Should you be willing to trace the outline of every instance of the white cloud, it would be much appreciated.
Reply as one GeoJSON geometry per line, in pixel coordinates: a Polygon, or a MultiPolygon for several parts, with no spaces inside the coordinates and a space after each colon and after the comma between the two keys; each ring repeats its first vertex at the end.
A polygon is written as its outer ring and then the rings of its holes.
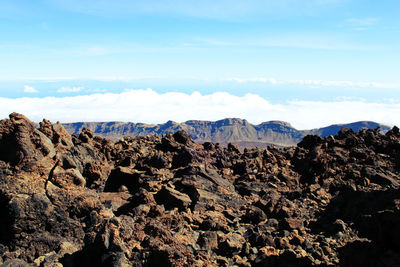
{"type": "Polygon", "coordinates": [[[106,55],[112,53],[112,51],[106,47],[98,45],[94,45],[96,46],[92,46],[88,47],[86,53],[87,55],[96,56],[106,55]]]}
{"type": "Polygon", "coordinates": [[[350,18],[346,20],[349,23],[354,26],[369,26],[374,24],[378,22],[379,20],[378,18],[374,18],[370,17],[368,18],[350,18]]]}
{"type": "Polygon", "coordinates": [[[400,88],[400,84],[392,83],[388,83],[368,82],[364,82],[344,81],[340,81],[318,80],[293,80],[288,82],[288,83],[304,85],[325,86],[349,87],[366,87],[379,88],[396,89],[400,88]]]}
{"type": "Polygon", "coordinates": [[[372,26],[376,24],[379,20],[378,18],[369,17],[367,18],[350,18],[346,20],[347,24],[351,26],[354,30],[361,31],[367,30],[372,26]]]}
{"type": "MultiPolygon", "coordinates": [[[[400,89],[400,83],[390,83],[357,81],[335,80],[279,80],[272,77],[235,77],[221,78],[189,77],[179,77],[157,76],[127,77],[121,76],[100,76],[96,77],[88,77],[84,78],[74,77],[44,77],[13,79],[8,80],[6,79],[0,79],[0,82],[34,82],[64,82],[62,81],[71,82],[91,82],[95,81],[102,82],[126,82],[126,83],[138,81],[151,80],[170,82],[170,80],[179,80],[215,82],[258,83],[269,83],[275,85],[295,84],[297,85],[310,86],[311,88],[330,87],[346,87],[346,89],[359,88],[369,88],[396,89],[400,89]]],[[[56,91],[60,93],[75,92],[79,92],[85,89],[84,87],[62,87],[56,91]]],[[[94,91],[86,88],[86,92],[94,91]]]]}
{"type": "Polygon", "coordinates": [[[347,100],[330,102],[314,101],[292,101],[281,104],[273,104],[264,98],[254,94],[247,94],[243,96],[235,96],[225,92],[217,92],[206,95],[195,92],[191,94],[172,92],[160,94],[151,89],[130,90],[120,93],[106,93],[69,97],[19,98],[15,99],[0,97],[0,117],[7,117],[10,113],[15,111],[24,114],[34,121],[40,121],[45,118],[55,121],[69,122],[78,121],[127,121],[151,123],[160,123],[172,120],[180,122],[192,119],[205,120],[217,120],[229,117],[237,117],[246,119],[252,123],[258,123],[271,120],[281,120],[289,122],[299,129],[307,129],[325,126],[336,123],[345,123],[363,120],[370,120],[383,123],[400,125],[400,102],[370,103],[357,100],[347,100]]]}
{"type": "Polygon", "coordinates": [[[224,79],[222,80],[229,81],[234,81],[239,83],[256,82],[268,83],[275,84],[277,83],[277,80],[273,78],[260,77],[250,78],[241,78],[233,77],[235,78],[230,78],[224,79]]]}
{"type": "Polygon", "coordinates": [[[107,92],[107,89],[103,89],[97,88],[95,89],[90,89],[86,90],[87,92],[94,93],[103,93],[107,92]]]}
{"type": "MultiPolygon", "coordinates": [[[[254,36],[250,38],[231,38],[227,37],[218,39],[202,38],[197,38],[193,39],[194,43],[192,45],[200,47],[208,46],[247,47],[252,48],[257,47],[261,48],[266,47],[295,48],[306,49],[329,50],[350,50],[363,51],[384,50],[388,48],[387,46],[383,45],[361,43],[339,34],[329,33],[309,33],[283,32],[278,34],[273,34],[265,36],[254,36]]],[[[350,25],[354,29],[368,28],[368,27],[372,26],[372,19],[371,24],[367,24],[367,20],[356,23],[356,22],[351,23],[346,21],[346,26],[350,25]]]]}
{"type": "Polygon", "coordinates": [[[396,89],[400,89],[400,83],[390,83],[368,82],[345,81],[325,80],[291,80],[287,81],[283,80],[278,80],[274,78],[267,78],[263,77],[253,78],[241,78],[236,77],[232,78],[221,79],[224,81],[234,81],[240,83],[259,82],[264,83],[279,84],[283,85],[288,84],[294,84],[298,85],[309,86],[313,88],[319,88],[320,86],[325,87],[346,87],[350,89],[349,87],[356,88],[356,87],[363,88],[377,88],[396,89]]]}
{"type": "Polygon", "coordinates": [[[38,90],[37,90],[31,86],[25,85],[24,88],[24,92],[27,93],[38,93],[38,90]]]}
{"type": "Polygon", "coordinates": [[[317,80],[291,80],[287,81],[277,80],[274,78],[266,78],[262,77],[254,78],[240,78],[234,77],[236,78],[227,78],[222,81],[234,81],[240,83],[259,82],[263,83],[280,84],[294,84],[301,85],[310,86],[314,88],[317,88],[321,86],[326,87],[336,86],[337,87],[364,87],[377,88],[396,89],[400,89],[400,83],[390,83],[368,82],[341,81],[317,80]]]}
{"type": "Polygon", "coordinates": [[[58,89],[57,92],[60,93],[68,93],[79,92],[85,88],[82,87],[62,87],[58,89]]]}
{"type": "Polygon", "coordinates": [[[357,121],[368,120],[391,125],[400,125],[400,119],[397,119],[395,114],[400,112],[400,103],[370,103],[357,100],[351,101],[337,101],[333,102],[311,101],[293,101],[288,103],[287,105],[289,112],[284,114],[284,118],[290,118],[292,115],[300,121],[292,123],[301,128],[308,128],[325,126],[338,123],[348,123],[357,121]]]}

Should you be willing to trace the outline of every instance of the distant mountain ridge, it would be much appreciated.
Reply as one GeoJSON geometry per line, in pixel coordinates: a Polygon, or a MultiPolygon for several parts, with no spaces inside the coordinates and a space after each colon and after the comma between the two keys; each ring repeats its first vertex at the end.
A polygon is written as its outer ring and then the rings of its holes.
{"type": "Polygon", "coordinates": [[[63,123],[63,125],[68,132],[78,134],[85,128],[91,129],[97,135],[113,139],[119,139],[125,136],[130,136],[161,135],[170,133],[174,133],[179,130],[184,130],[189,133],[192,139],[199,143],[210,141],[224,145],[230,142],[238,144],[241,147],[265,147],[272,144],[280,146],[289,146],[296,145],[306,134],[315,134],[323,137],[336,134],[342,128],[350,128],[357,132],[362,129],[373,129],[380,127],[382,132],[388,131],[390,127],[375,122],[367,121],[361,121],[348,124],[336,124],[321,128],[306,130],[297,130],[287,122],[279,121],[269,121],[256,125],[251,124],[247,120],[236,118],[226,118],[226,119],[215,121],[209,121],[191,120],[181,123],[171,121],[161,124],[152,124],[125,122],[87,122],[63,123]]]}

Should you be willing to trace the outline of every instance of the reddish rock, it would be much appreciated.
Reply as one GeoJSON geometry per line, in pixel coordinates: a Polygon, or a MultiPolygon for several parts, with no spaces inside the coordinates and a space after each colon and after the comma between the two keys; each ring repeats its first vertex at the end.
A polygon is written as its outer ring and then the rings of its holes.
{"type": "Polygon", "coordinates": [[[281,149],[271,146],[266,150],[246,149],[241,153],[236,145],[229,144],[227,148],[208,142],[202,145],[196,144],[184,130],[160,137],[155,136],[127,137],[115,142],[94,135],[92,130],[84,129],[80,135],[69,135],[61,124],[43,120],[38,128],[22,114],[12,113],[9,119],[0,120],[0,233],[0,263],[8,265],[67,266],[311,266],[397,266],[399,262],[400,219],[400,133],[396,127],[383,136],[378,130],[363,130],[357,133],[343,129],[337,136],[324,138],[313,136],[305,137],[299,146],[281,149]]]}

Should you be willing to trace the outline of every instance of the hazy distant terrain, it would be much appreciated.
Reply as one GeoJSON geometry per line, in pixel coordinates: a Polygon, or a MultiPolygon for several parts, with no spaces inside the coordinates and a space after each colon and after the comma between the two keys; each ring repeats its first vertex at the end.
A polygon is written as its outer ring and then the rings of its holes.
{"type": "Polygon", "coordinates": [[[269,121],[254,125],[243,119],[233,118],[222,119],[224,120],[212,121],[208,121],[190,120],[183,123],[179,123],[171,121],[161,124],[150,124],[126,122],[87,122],[65,123],[63,125],[69,133],[79,134],[84,127],[93,130],[95,134],[112,139],[118,139],[124,136],[130,136],[161,135],[169,133],[174,133],[179,130],[184,130],[189,133],[192,139],[198,143],[202,143],[208,141],[219,143],[224,145],[230,142],[236,143],[241,147],[265,147],[271,144],[282,146],[289,146],[296,145],[306,134],[315,134],[323,137],[336,134],[343,127],[352,129],[356,132],[363,128],[372,129],[380,127],[383,132],[389,131],[390,127],[374,122],[368,121],[363,121],[346,124],[337,124],[326,127],[308,130],[297,130],[288,123],[281,121],[269,121]]]}

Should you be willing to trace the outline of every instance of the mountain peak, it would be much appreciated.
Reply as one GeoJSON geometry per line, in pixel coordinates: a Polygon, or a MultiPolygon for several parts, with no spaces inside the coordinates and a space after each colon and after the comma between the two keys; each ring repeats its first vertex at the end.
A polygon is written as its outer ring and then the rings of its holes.
{"type": "Polygon", "coordinates": [[[257,126],[264,126],[277,125],[293,128],[293,127],[290,123],[283,121],[275,120],[271,120],[273,121],[269,121],[263,122],[257,126]]]}
{"type": "Polygon", "coordinates": [[[246,120],[238,118],[224,118],[226,119],[219,120],[215,122],[218,125],[226,126],[229,125],[244,125],[249,124],[246,120]]]}
{"type": "Polygon", "coordinates": [[[170,120],[168,121],[163,125],[168,126],[176,126],[180,124],[174,121],[170,120]]]}

